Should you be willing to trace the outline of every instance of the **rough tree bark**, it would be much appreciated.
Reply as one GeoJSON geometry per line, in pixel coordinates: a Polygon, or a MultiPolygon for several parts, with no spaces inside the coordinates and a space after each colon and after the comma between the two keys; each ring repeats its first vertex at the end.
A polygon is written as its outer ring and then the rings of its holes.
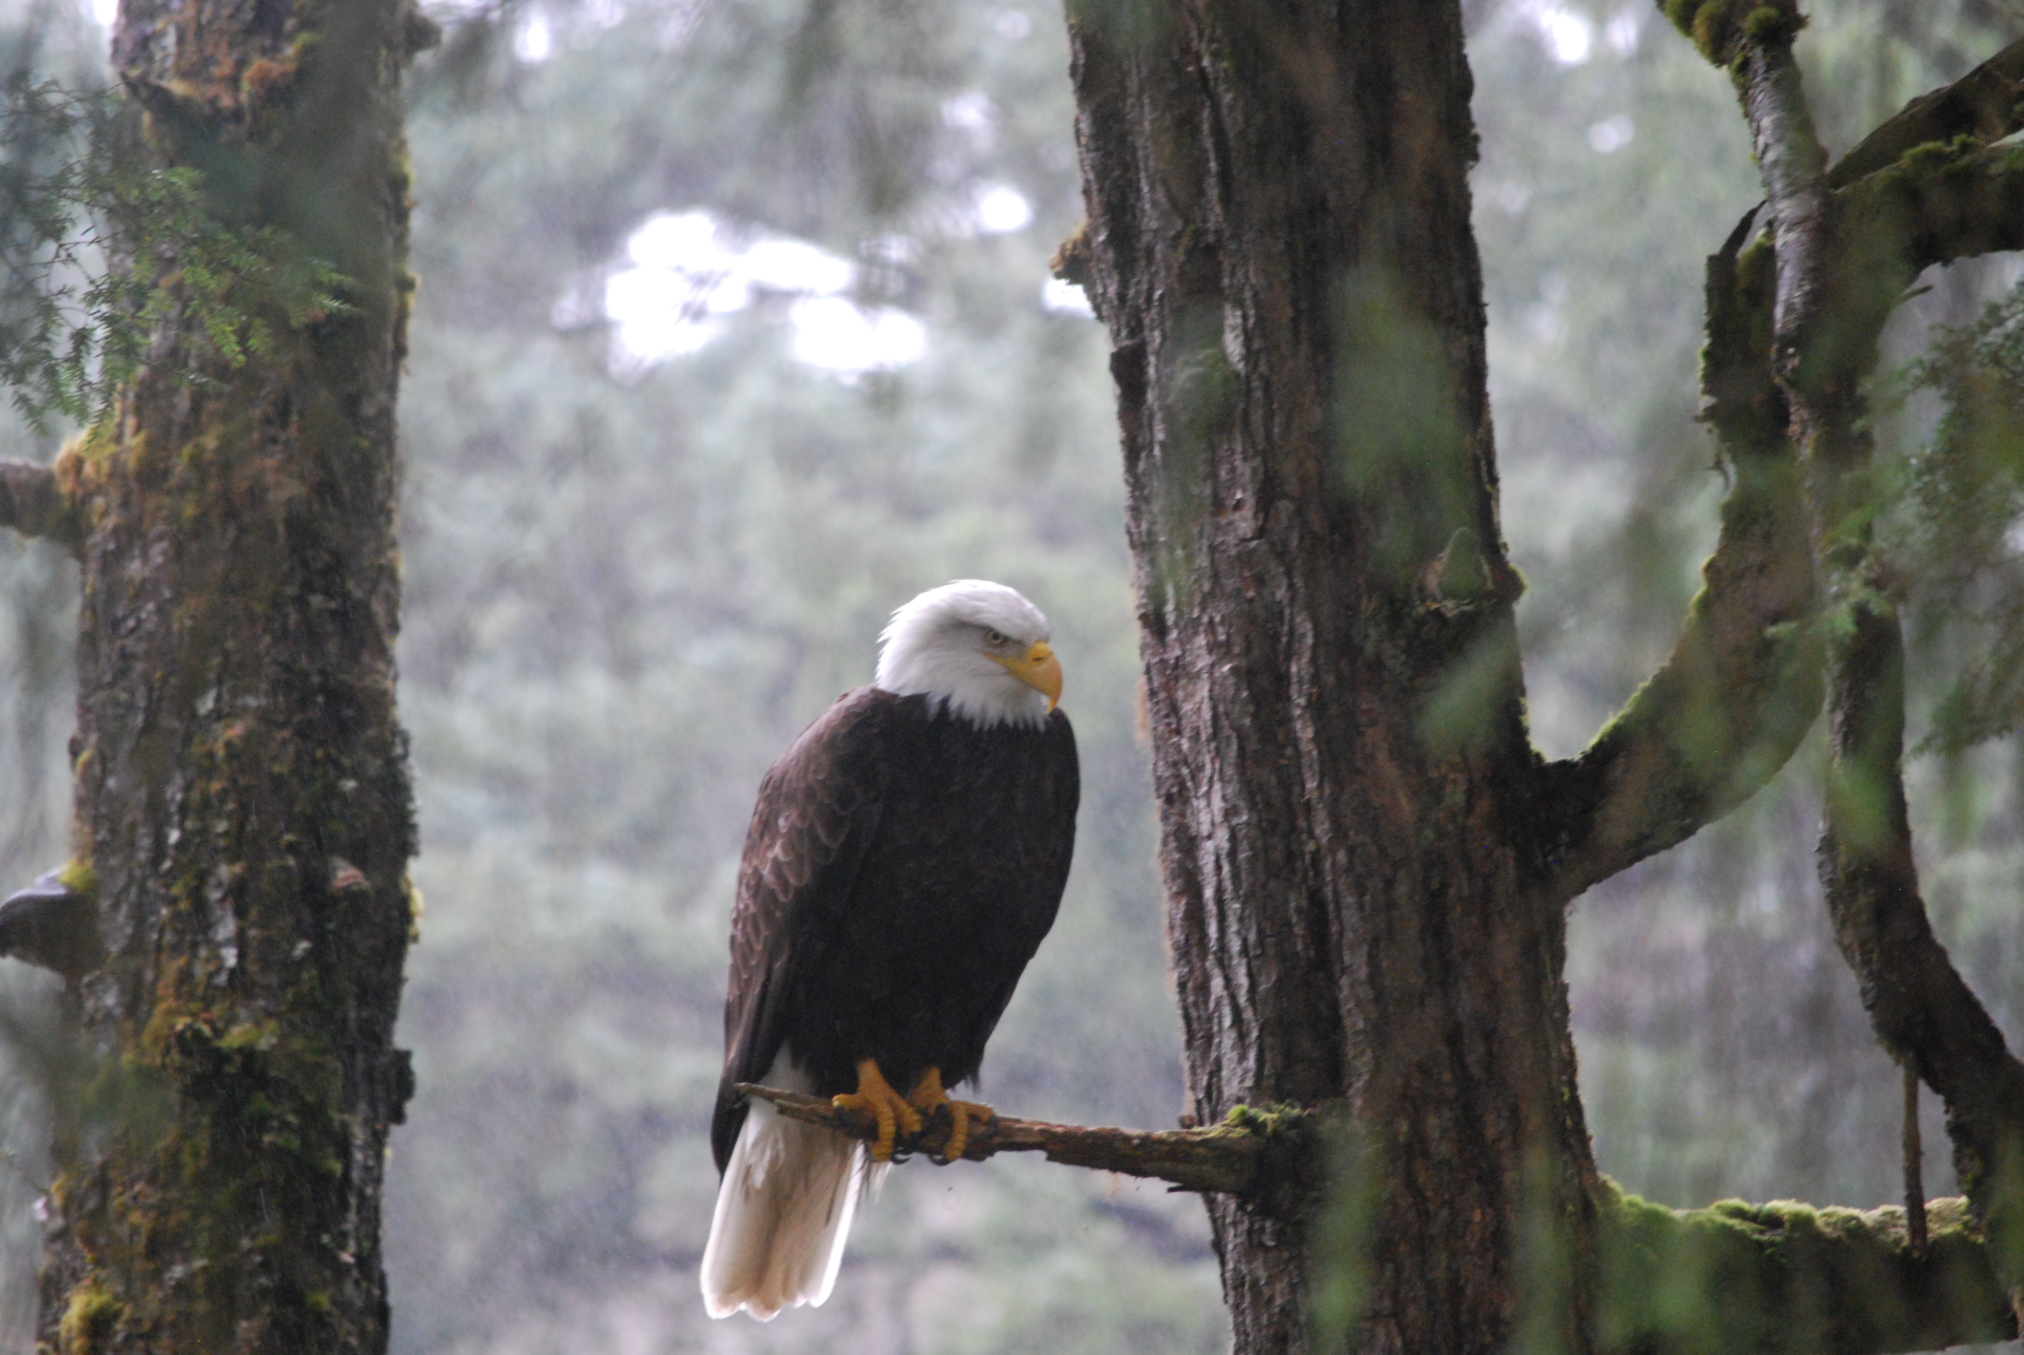
{"type": "MultiPolygon", "coordinates": [[[[1360,1348],[1456,1352],[1500,1350],[1519,1322],[1516,1232],[1529,1209],[1586,1245],[1594,1171],[1573,1085],[1559,901],[1546,896],[1512,616],[1519,586],[1498,532],[1486,395],[1481,291],[1466,179],[1473,148],[1459,10],[1450,0],[1348,5],[1207,3],[1084,11],[1072,22],[1092,292],[1112,337],[1173,943],[1195,1114],[1208,1121],[1241,1102],[1347,1105],[1345,1136],[1376,1181],[1363,1234],[1369,1266],[1360,1348]]],[[[1304,1349],[1310,1299],[1305,1219],[1224,1195],[1209,1202],[1239,1352],[1304,1349]]]]}
{"type": "MultiPolygon", "coordinates": [[[[1823,653],[1813,525],[1778,306],[1790,216],[1775,219],[1780,246],[1750,245],[1751,217],[1710,261],[1703,393],[1731,480],[1720,544],[1670,660],[1580,758],[1546,765],[1528,743],[1512,613],[1521,587],[1500,540],[1484,368],[1482,299],[1466,176],[1475,151],[1458,1],[1081,0],[1069,16],[1088,224],[1058,263],[1087,287],[1112,339],[1169,910],[1195,1119],[1210,1124],[1241,1103],[1317,1108],[1334,1181],[1326,1191],[1216,1194],[1208,1202],[1240,1355],[1317,1350],[1492,1352],[1515,1340],[1543,1350],[1914,1349],[2016,1330],[1977,1220],[1955,1204],[1937,1210],[1930,1254],[1913,1252],[1904,1214],[1740,1205],[1674,1214],[1625,1199],[1598,1176],[1582,1120],[1563,977],[1565,906],[1584,888],[1684,838],[1758,789],[1791,753],[1821,707],[1823,653]]],[[[2016,74],[2007,67],[1897,118],[1862,149],[1889,170],[1848,188],[1872,192],[1944,124],[1992,142],[2015,126],[2016,74]]],[[[1910,219],[1944,212],[1955,175],[1898,192],[1910,219]]]]}
{"type": "Polygon", "coordinates": [[[70,539],[83,561],[73,859],[61,880],[88,909],[102,950],[67,990],[78,1042],[77,1077],[60,1098],[39,1329],[45,1349],[66,1353],[383,1351],[389,1321],[380,1251],[380,1188],[387,1127],[398,1120],[412,1080],[392,1034],[411,919],[405,869],[414,838],[403,738],[395,719],[394,405],[409,283],[404,266],[408,185],[400,123],[399,72],[433,30],[405,0],[125,0],[114,37],[114,63],[160,162],[200,170],[210,210],[231,227],[264,231],[341,272],[344,307],[294,326],[270,309],[273,345],[233,366],[204,337],[203,316],[187,308],[158,326],[143,374],[120,396],[117,413],[65,450],[50,486],[17,469],[8,476],[9,524],[70,539]]]}

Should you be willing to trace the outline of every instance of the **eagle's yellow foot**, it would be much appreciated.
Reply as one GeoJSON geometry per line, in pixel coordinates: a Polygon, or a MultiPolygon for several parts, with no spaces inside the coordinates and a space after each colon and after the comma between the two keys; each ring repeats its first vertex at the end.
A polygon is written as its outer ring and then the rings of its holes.
{"type": "Polygon", "coordinates": [[[923,1125],[922,1114],[887,1082],[874,1059],[863,1059],[857,1065],[859,1084],[856,1093],[840,1094],[831,1099],[836,1109],[856,1109],[871,1113],[878,1123],[878,1137],[870,1151],[871,1161],[883,1163],[892,1160],[899,1130],[910,1136],[919,1133],[923,1125]]]}
{"type": "Polygon", "coordinates": [[[948,1096],[942,1085],[939,1067],[930,1067],[917,1084],[907,1099],[922,1116],[932,1117],[938,1109],[947,1106],[951,1117],[951,1129],[947,1140],[939,1154],[943,1161],[952,1162],[961,1158],[967,1145],[971,1121],[987,1122],[996,1117],[993,1108],[985,1104],[956,1100],[948,1096]]]}

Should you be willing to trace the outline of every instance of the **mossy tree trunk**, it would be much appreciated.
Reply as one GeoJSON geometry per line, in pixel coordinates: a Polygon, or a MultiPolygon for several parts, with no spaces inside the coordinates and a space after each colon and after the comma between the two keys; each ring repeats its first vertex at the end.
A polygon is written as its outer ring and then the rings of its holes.
{"type": "Polygon", "coordinates": [[[1195,1117],[1216,1120],[1240,1104],[1292,1103],[1322,1112],[1327,1178],[1209,1199],[1238,1355],[1309,1350],[1489,1352],[1506,1350],[1914,1349],[2013,1332],[2005,1267],[1958,1208],[1928,1254],[1910,1243],[1902,1209],[1817,1216],[1801,1207],[1672,1215],[1623,1198],[1597,1175],[1581,1113],[1563,973],[1565,908],[1581,890],[1686,837],[1757,790],[1794,750],[1820,709],[1823,647],[1805,475],[1774,337],[1779,258],[1746,221],[1710,261],[1703,394],[1731,481],[1719,545],[1671,657],[1581,757],[1548,764],[1529,745],[1513,619],[1521,584],[1503,552],[1487,402],[1482,291],[1466,182],[1475,147],[1458,1],[1080,0],[1069,18],[1088,224],[1057,264],[1087,288],[1111,335],[1172,941],[1195,1117]]]}
{"type": "Polygon", "coordinates": [[[408,284],[404,263],[408,192],[398,76],[429,27],[401,0],[124,0],[113,53],[152,157],[201,172],[209,210],[234,230],[275,232],[285,249],[336,267],[344,307],[308,317],[267,314],[274,342],[234,366],[207,339],[195,304],[163,320],[115,415],[65,452],[56,473],[83,567],[72,885],[91,899],[103,958],[70,987],[81,1072],[60,1103],[42,1285],[41,1341],[60,1352],[380,1352],[389,1324],[380,1247],[380,1191],[388,1125],[398,1121],[412,1079],[392,1036],[411,921],[405,870],[415,840],[404,746],[393,703],[396,606],[394,408],[408,284]]]}

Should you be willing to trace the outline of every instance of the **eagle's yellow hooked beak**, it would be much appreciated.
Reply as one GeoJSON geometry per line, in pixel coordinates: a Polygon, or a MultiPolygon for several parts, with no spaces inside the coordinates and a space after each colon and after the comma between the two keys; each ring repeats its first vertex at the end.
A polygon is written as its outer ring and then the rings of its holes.
{"type": "Polygon", "coordinates": [[[1051,714],[1058,703],[1063,687],[1063,675],[1060,663],[1047,643],[1043,641],[1034,644],[1021,659],[1009,659],[996,655],[988,656],[1006,668],[1021,681],[1041,692],[1048,698],[1048,709],[1051,714]]]}

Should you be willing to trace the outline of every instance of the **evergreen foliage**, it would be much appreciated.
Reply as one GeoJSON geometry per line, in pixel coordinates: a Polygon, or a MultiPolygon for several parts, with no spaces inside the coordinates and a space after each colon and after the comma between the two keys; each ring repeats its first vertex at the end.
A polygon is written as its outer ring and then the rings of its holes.
{"type": "Polygon", "coordinates": [[[306,255],[282,230],[236,226],[219,218],[195,169],[158,166],[138,147],[130,107],[104,88],[69,89],[19,66],[0,79],[0,381],[9,387],[16,407],[40,428],[54,418],[86,423],[101,417],[143,362],[149,334],[163,317],[184,308],[199,316],[211,349],[230,369],[273,351],[276,326],[299,326],[346,309],[338,294],[345,280],[328,262],[306,255]]]}
{"type": "Polygon", "coordinates": [[[1906,369],[1908,388],[1936,395],[1943,409],[1930,444],[1908,460],[1899,507],[1897,555],[1922,604],[1918,613],[1929,658],[1954,657],[1953,679],[1940,688],[1925,747],[1955,757],[1980,744],[2013,734],[2024,721],[2024,557],[2013,534],[2024,511],[2024,291],[2013,290],[1990,304],[1972,324],[1940,330],[1931,349],[1906,369]]]}

